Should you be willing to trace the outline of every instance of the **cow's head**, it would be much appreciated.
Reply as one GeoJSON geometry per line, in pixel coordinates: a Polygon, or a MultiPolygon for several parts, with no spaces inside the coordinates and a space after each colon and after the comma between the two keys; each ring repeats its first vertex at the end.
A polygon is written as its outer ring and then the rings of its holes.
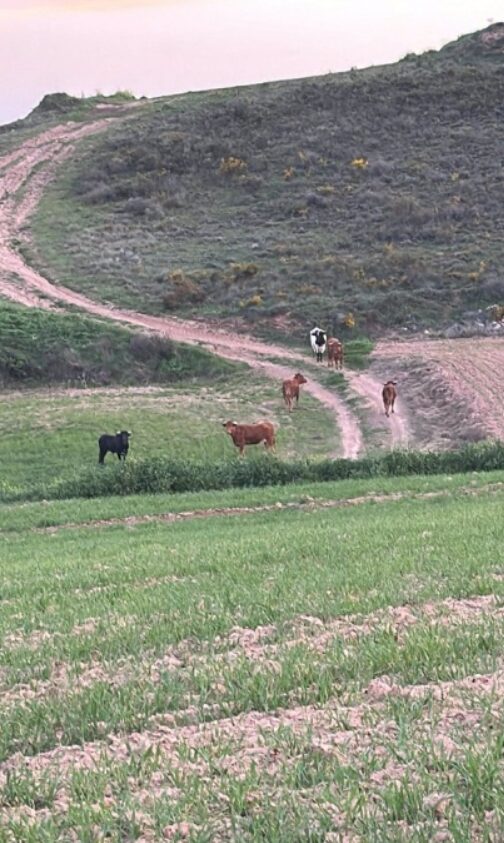
{"type": "Polygon", "coordinates": [[[237,426],[235,422],[228,420],[227,422],[223,423],[223,426],[230,435],[232,432],[236,427],[237,426]]]}
{"type": "Polygon", "coordinates": [[[132,433],[128,431],[124,430],[122,431],[117,431],[115,436],[119,437],[123,446],[127,446],[129,443],[129,439],[132,435],[132,433]]]}
{"type": "Polygon", "coordinates": [[[296,373],[293,378],[294,382],[295,380],[299,385],[307,383],[307,379],[300,373],[296,373]]]}
{"type": "Polygon", "coordinates": [[[389,386],[396,386],[397,384],[397,382],[390,380],[384,384],[384,387],[389,386]]]}

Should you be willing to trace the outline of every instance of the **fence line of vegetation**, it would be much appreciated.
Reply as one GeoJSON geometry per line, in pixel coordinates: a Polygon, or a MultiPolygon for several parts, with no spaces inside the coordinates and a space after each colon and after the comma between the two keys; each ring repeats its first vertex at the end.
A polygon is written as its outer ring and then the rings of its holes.
{"type": "Polygon", "coordinates": [[[82,498],[149,493],[170,493],[279,485],[302,481],[310,482],[385,476],[428,475],[504,469],[504,443],[496,440],[468,445],[459,450],[440,452],[421,452],[398,450],[354,460],[343,459],[316,461],[283,461],[267,455],[241,460],[237,458],[215,461],[185,460],[157,457],[101,467],[96,466],[84,468],[68,478],[52,480],[46,484],[20,489],[0,482],[0,501],[7,502],[30,500],[82,498]]]}

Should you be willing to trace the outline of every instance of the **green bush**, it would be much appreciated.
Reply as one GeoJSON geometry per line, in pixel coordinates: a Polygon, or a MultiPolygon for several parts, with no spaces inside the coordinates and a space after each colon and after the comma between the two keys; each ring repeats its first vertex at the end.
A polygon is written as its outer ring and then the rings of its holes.
{"type": "Polygon", "coordinates": [[[160,457],[114,464],[104,467],[95,466],[78,472],[70,478],[23,490],[0,484],[0,501],[83,498],[149,493],[175,493],[243,487],[256,487],[286,484],[301,481],[333,481],[345,479],[384,476],[428,475],[504,469],[504,443],[495,440],[481,443],[468,445],[457,451],[423,453],[411,451],[395,450],[380,456],[371,456],[356,460],[339,459],[316,462],[304,461],[284,462],[269,455],[243,460],[236,458],[217,461],[178,460],[160,457]]]}

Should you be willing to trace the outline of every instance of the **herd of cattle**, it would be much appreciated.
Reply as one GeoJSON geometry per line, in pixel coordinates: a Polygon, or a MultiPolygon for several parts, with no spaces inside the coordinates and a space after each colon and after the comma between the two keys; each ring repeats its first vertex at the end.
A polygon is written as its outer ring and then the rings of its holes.
{"type": "MultiPolygon", "coordinates": [[[[238,424],[233,421],[224,422],[223,426],[242,456],[246,445],[260,444],[264,442],[266,449],[275,450],[275,428],[271,422],[265,420],[254,424],[238,424]]],[[[333,367],[339,369],[343,369],[344,351],[342,342],[336,338],[332,337],[328,338],[326,333],[317,327],[310,331],[310,344],[317,361],[322,363],[324,354],[327,348],[327,359],[329,368],[333,367]]],[[[108,452],[117,454],[119,460],[125,460],[128,452],[130,432],[125,430],[117,432],[115,435],[105,434],[98,439],[99,449],[99,464],[104,464],[104,458],[108,452]]],[[[307,383],[307,379],[299,372],[290,379],[283,381],[282,388],[283,397],[288,411],[292,411],[294,401],[298,404],[301,385],[307,383]]],[[[397,395],[396,382],[389,380],[383,385],[382,396],[385,414],[388,418],[390,413],[394,413],[394,406],[397,395]]]]}

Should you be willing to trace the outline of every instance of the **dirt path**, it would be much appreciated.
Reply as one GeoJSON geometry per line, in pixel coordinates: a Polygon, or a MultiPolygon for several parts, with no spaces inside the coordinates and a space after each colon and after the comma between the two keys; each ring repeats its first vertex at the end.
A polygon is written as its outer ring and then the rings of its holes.
{"type": "Polygon", "coordinates": [[[389,435],[391,444],[396,447],[407,447],[412,437],[408,417],[403,402],[399,395],[396,402],[395,411],[389,418],[385,417],[382,401],[382,382],[367,372],[359,372],[346,370],[345,376],[352,390],[364,401],[369,419],[375,429],[386,429],[389,435]]]}
{"type": "Polygon", "coordinates": [[[415,440],[417,444],[440,448],[455,443],[460,445],[488,437],[504,439],[504,337],[475,337],[455,339],[439,339],[379,342],[372,357],[378,363],[382,362],[388,370],[393,360],[393,370],[402,383],[400,388],[415,415],[415,440]]]}
{"type": "MultiPolygon", "coordinates": [[[[13,244],[18,243],[23,236],[22,231],[41,197],[45,186],[53,176],[58,166],[72,153],[75,142],[91,134],[104,130],[115,118],[105,118],[83,125],[69,123],[53,128],[26,142],[16,150],[0,158],[0,294],[26,306],[50,308],[55,304],[76,306],[92,315],[129,324],[160,333],[177,342],[202,345],[222,357],[243,362],[276,380],[292,376],[292,367],[301,365],[299,356],[278,346],[218,329],[207,328],[199,323],[188,320],[151,316],[98,303],[79,293],[55,284],[27,265],[13,244]],[[268,357],[282,358],[292,362],[288,367],[271,362],[268,357]]],[[[340,443],[338,449],[332,451],[331,456],[357,457],[363,446],[359,421],[338,395],[310,378],[304,389],[333,413],[336,418],[340,432],[340,443]]],[[[315,366],[304,359],[302,366],[315,366]]]]}

